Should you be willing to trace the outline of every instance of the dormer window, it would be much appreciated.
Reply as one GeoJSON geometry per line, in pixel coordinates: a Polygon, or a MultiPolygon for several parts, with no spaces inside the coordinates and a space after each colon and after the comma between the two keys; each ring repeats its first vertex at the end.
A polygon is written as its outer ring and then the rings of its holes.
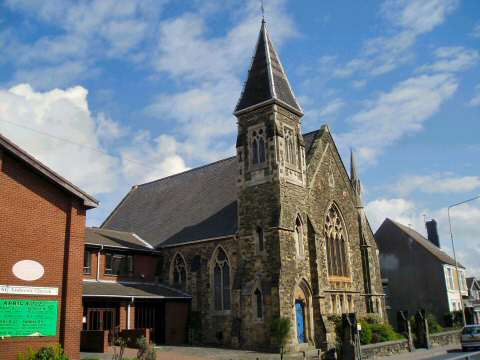
{"type": "Polygon", "coordinates": [[[252,164],[254,165],[258,165],[263,164],[266,160],[266,154],[264,134],[263,128],[252,132],[251,142],[252,156],[252,164]]]}

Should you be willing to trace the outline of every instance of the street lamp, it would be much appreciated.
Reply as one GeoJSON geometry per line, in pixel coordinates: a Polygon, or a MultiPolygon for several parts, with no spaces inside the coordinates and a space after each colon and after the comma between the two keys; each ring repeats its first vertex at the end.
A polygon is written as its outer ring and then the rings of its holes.
{"type": "Polygon", "coordinates": [[[450,233],[452,248],[455,264],[455,268],[457,276],[457,283],[460,300],[462,315],[463,322],[464,326],[466,326],[466,322],[464,306],[462,296],[460,284],[460,278],[458,268],[458,264],[455,251],[454,241],[451,222],[450,211],[451,208],[467,203],[475,200],[480,199],[480,195],[477,196],[448,206],[448,207],[447,213],[448,211],[448,217],[450,233]]]}

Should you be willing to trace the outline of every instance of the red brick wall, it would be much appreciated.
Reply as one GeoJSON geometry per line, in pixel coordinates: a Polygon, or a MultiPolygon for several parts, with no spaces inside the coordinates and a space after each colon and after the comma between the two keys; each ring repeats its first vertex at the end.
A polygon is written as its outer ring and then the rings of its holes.
{"type": "MultiPolygon", "coordinates": [[[[156,263],[158,256],[140,254],[136,253],[132,254],[134,257],[134,273],[130,276],[118,276],[105,274],[105,252],[114,251],[105,249],[100,254],[100,265],[99,280],[137,281],[154,282],[155,278],[156,263]]],[[[96,279],[97,273],[97,249],[91,248],[92,253],[91,258],[91,273],[82,275],[84,279],[96,279]]],[[[82,264],[82,270],[83,268],[83,262],[82,264]]]]}
{"type": "Polygon", "coordinates": [[[78,200],[52,183],[35,173],[21,162],[3,152],[0,168],[0,284],[59,287],[59,295],[46,297],[11,295],[1,295],[2,299],[12,298],[17,299],[58,300],[59,310],[59,319],[57,323],[57,336],[52,337],[32,338],[25,337],[0,340],[0,359],[5,360],[16,359],[18,352],[24,352],[29,345],[34,349],[50,344],[61,343],[72,360],[79,359],[79,346],[82,315],[81,308],[82,289],[81,284],[83,261],[83,249],[85,222],[85,209],[78,200]],[[41,279],[29,282],[16,278],[11,271],[13,265],[18,261],[26,259],[38,261],[44,266],[45,274],[41,279]]]}

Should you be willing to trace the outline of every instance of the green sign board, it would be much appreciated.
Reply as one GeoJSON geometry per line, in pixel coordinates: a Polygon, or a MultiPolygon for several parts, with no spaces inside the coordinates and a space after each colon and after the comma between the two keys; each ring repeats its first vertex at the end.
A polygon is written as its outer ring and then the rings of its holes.
{"type": "Polygon", "coordinates": [[[0,337],[5,336],[9,337],[32,336],[56,336],[58,312],[58,301],[54,300],[27,300],[5,299],[0,299],[0,337]]]}

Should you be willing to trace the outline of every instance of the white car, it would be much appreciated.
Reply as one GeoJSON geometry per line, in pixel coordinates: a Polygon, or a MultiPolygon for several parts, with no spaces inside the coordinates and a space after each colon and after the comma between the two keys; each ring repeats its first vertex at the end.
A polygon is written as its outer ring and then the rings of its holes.
{"type": "Polygon", "coordinates": [[[466,351],[470,350],[474,348],[480,348],[480,325],[476,324],[478,325],[468,325],[464,327],[462,333],[461,337],[461,341],[462,351],[466,351]]]}

